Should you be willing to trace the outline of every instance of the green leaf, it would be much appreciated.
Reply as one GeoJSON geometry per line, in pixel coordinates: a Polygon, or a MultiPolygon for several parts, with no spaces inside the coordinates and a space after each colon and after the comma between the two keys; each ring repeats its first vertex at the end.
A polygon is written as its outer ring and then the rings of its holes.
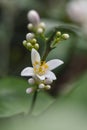
{"type": "Polygon", "coordinates": [[[35,106],[35,107],[33,111],[33,115],[38,115],[42,113],[40,112],[44,113],[43,112],[48,110],[51,105],[52,105],[55,100],[55,99],[50,96],[47,96],[49,95],[45,92],[41,92],[39,93],[38,94],[37,100],[35,106]]]}
{"type": "Polygon", "coordinates": [[[23,79],[10,77],[11,78],[5,78],[0,80],[0,117],[4,117],[13,116],[11,115],[22,113],[28,111],[29,106],[31,101],[29,96],[25,93],[27,87],[29,87],[26,81],[24,80],[23,79]]]}
{"type": "Polygon", "coordinates": [[[87,56],[87,39],[83,36],[81,37],[80,38],[77,45],[77,51],[80,53],[85,53],[87,56]]]}
{"type": "Polygon", "coordinates": [[[73,102],[77,104],[77,103],[82,106],[86,108],[87,108],[87,72],[84,73],[84,74],[79,77],[76,81],[71,83],[67,85],[67,89],[68,87],[71,91],[70,92],[66,97],[70,102],[73,102]]]}
{"type": "MultiPolygon", "coordinates": [[[[17,114],[15,115],[20,114],[25,114],[23,113],[27,114],[29,111],[31,105],[33,94],[26,94],[26,88],[30,87],[26,80],[20,79],[22,78],[8,77],[10,78],[5,78],[0,80],[0,117],[7,117],[17,114]]],[[[46,92],[39,92],[38,95],[38,99],[36,101],[36,106],[34,112],[35,114],[39,114],[47,108],[53,101],[52,97],[51,97],[47,94],[44,93],[46,92]]]]}

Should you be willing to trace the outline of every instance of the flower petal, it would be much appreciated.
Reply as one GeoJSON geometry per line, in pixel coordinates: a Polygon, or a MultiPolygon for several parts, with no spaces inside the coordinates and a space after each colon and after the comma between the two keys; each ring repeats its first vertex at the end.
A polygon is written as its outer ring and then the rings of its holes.
{"type": "Polygon", "coordinates": [[[56,80],[56,78],[55,74],[51,71],[46,71],[48,72],[44,75],[46,79],[47,78],[52,80],[56,80]]]}
{"type": "Polygon", "coordinates": [[[33,48],[31,52],[31,57],[32,65],[36,64],[34,63],[37,62],[40,64],[40,59],[41,61],[39,53],[33,48]]]}
{"type": "Polygon", "coordinates": [[[23,69],[21,73],[21,76],[34,76],[34,71],[32,67],[27,67],[23,69]]]}
{"type": "Polygon", "coordinates": [[[47,62],[47,63],[49,67],[49,70],[52,70],[64,63],[64,62],[58,59],[54,59],[47,62]]]}

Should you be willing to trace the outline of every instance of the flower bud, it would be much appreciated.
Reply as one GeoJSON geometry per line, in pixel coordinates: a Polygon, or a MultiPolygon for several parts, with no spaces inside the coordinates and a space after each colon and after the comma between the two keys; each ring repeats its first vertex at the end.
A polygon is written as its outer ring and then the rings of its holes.
{"type": "Polygon", "coordinates": [[[33,92],[33,88],[27,88],[26,91],[27,94],[29,94],[33,92]]]}
{"type": "Polygon", "coordinates": [[[31,79],[28,79],[28,83],[31,85],[34,85],[35,84],[35,80],[33,78],[29,78],[31,79]]]}
{"type": "Polygon", "coordinates": [[[48,90],[52,88],[51,87],[50,85],[46,85],[45,88],[46,89],[48,90]]]}
{"type": "Polygon", "coordinates": [[[27,44],[27,47],[28,49],[32,49],[32,45],[29,41],[27,44]]]}
{"type": "Polygon", "coordinates": [[[56,34],[57,36],[61,36],[61,32],[59,30],[56,34]]]}
{"type": "Polygon", "coordinates": [[[47,79],[46,78],[44,82],[46,83],[44,84],[50,84],[54,81],[52,79],[48,78],[47,79]]]}
{"type": "Polygon", "coordinates": [[[39,44],[37,42],[34,47],[37,51],[39,48],[39,44]]]}
{"type": "Polygon", "coordinates": [[[32,40],[32,44],[33,42],[35,44],[37,41],[37,39],[33,38],[32,40]]]}
{"type": "Polygon", "coordinates": [[[37,29],[37,33],[40,34],[41,34],[43,33],[43,29],[41,27],[37,29]]]}
{"type": "Polygon", "coordinates": [[[69,34],[63,34],[62,37],[65,41],[66,40],[69,38],[69,34]]]}
{"type": "Polygon", "coordinates": [[[25,39],[23,42],[24,47],[25,46],[27,45],[27,41],[25,39]]]}
{"type": "Polygon", "coordinates": [[[38,25],[40,22],[40,17],[37,11],[33,10],[32,10],[30,11],[29,11],[27,15],[28,19],[34,26],[38,26],[38,25]]]}
{"type": "Polygon", "coordinates": [[[27,26],[28,29],[31,30],[33,29],[33,24],[31,23],[30,22],[27,26]]]}
{"type": "Polygon", "coordinates": [[[34,34],[32,33],[28,33],[26,36],[26,40],[28,41],[34,38],[34,34]]]}
{"type": "Polygon", "coordinates": [[[42,89],[46,86],[42,83],[40,85],[39,83],[39,88],[42,89]]]}
{"type": "Polygon", "coordinates": [[[46,26],[44,22],[41,22],[40,25],[44,30],[46,26]]]}

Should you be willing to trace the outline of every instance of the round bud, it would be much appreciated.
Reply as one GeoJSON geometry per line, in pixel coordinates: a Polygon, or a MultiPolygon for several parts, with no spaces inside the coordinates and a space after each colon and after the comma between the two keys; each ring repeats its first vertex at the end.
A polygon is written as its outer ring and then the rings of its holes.
{"type": "Polygon", "coordinates": [[[27,26],[28,29],[31,30],[33,29],[33,24],[31,23],[30,22],[27,26]]]}
{"type": "Polygon", "coordinates": [[[25,39],[23,42],[24,47],[25,46],[27,45],[27,41],[25,39]]]}
{"type": "Polygon", "coordinates": [[[37,31],[38,34],[42,34],[43,33],[43,29],[42,28],[38,28],[37,31]]]}
{"type": "Polygon", "coordinates": [[[56,34],[57,36],[61,36],[61,32],[59,30],[56,34]]]}
{"type": "Polygon", "coordinates": [[[29,94],[33,92],[33,88],[27,88],[26,91],[27,94],[29,94]]]}
{"type": "Polygon", "coordinates": [[[41,22],[40,25],[44,30],[46,26],[44,22],[41,22]]]}
{"type": "Polygon", "coordinates": [[[35,84],[35,80],[33,78],[29,78],[31,79],[28,79],[28,83],[31,85],[34,85],[35,84]]]}
{"type": "Polygon", "coordinates": [[[39,83],[39,88],[42,89],[46,86],[42,83],[40,85],[39,83]]]}
{"type": "Polygon", "coordinates": [[[47,79],[46,78],[44,82],[46,83],[44,84],[50,84],[54,81],[52,79],[48,78],[47,79]]]}
{"type": "Polygon", "coordinates": [[[32,40],[32,43],[36,43],[37,41],[34,37],[32,40]]]}
{"type": "Polygon", "coordinates": [[[29,41],[27,44],[27,48],[30,49],[32,48],[32,45],[29,41]]]}
{"type": "Polygon", "coordinates": [[[47,90],[51,89],[51,86],[50,85],[46,85],[45,87],[47,90]]]}
{"type": "Polygon", "coordinates": [[[26,40],[28,41],[34,38],[34,34],[33,33],[29,33],[27,34],[26,35],[26,40]]]}
{"type": "Polygon", "coordinates": [[[37,42],[34,47],[35,47],[36,50],[40,49],[39,48],[39,44],[37,42]]]}
{"type": "Polygon", "coordinates": [[[29,11],[27,15],[28,19],[34,26],[38,26],[38,25],[40,22],[40,17],[37,11],[33,10],[32,10],[30,11],[29,11]]]}
{"type": "Polygon", "coordinates": [[[66,40],[69,38],[69,34],[63,34],[62,37],[65,41],[66,40]]]}

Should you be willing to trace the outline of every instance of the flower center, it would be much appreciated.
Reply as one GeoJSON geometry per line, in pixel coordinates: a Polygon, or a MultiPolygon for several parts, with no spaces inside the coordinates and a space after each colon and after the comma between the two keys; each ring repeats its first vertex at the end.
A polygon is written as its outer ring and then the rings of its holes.
{"type": "Polygon", "coordinates": [[[34,71],[36,74],[43,75],[45,74],[49,67],[45,62],[45,61],[41,63],[40,63],[36,61],[33,65],[34,67],[34,71]]]}

